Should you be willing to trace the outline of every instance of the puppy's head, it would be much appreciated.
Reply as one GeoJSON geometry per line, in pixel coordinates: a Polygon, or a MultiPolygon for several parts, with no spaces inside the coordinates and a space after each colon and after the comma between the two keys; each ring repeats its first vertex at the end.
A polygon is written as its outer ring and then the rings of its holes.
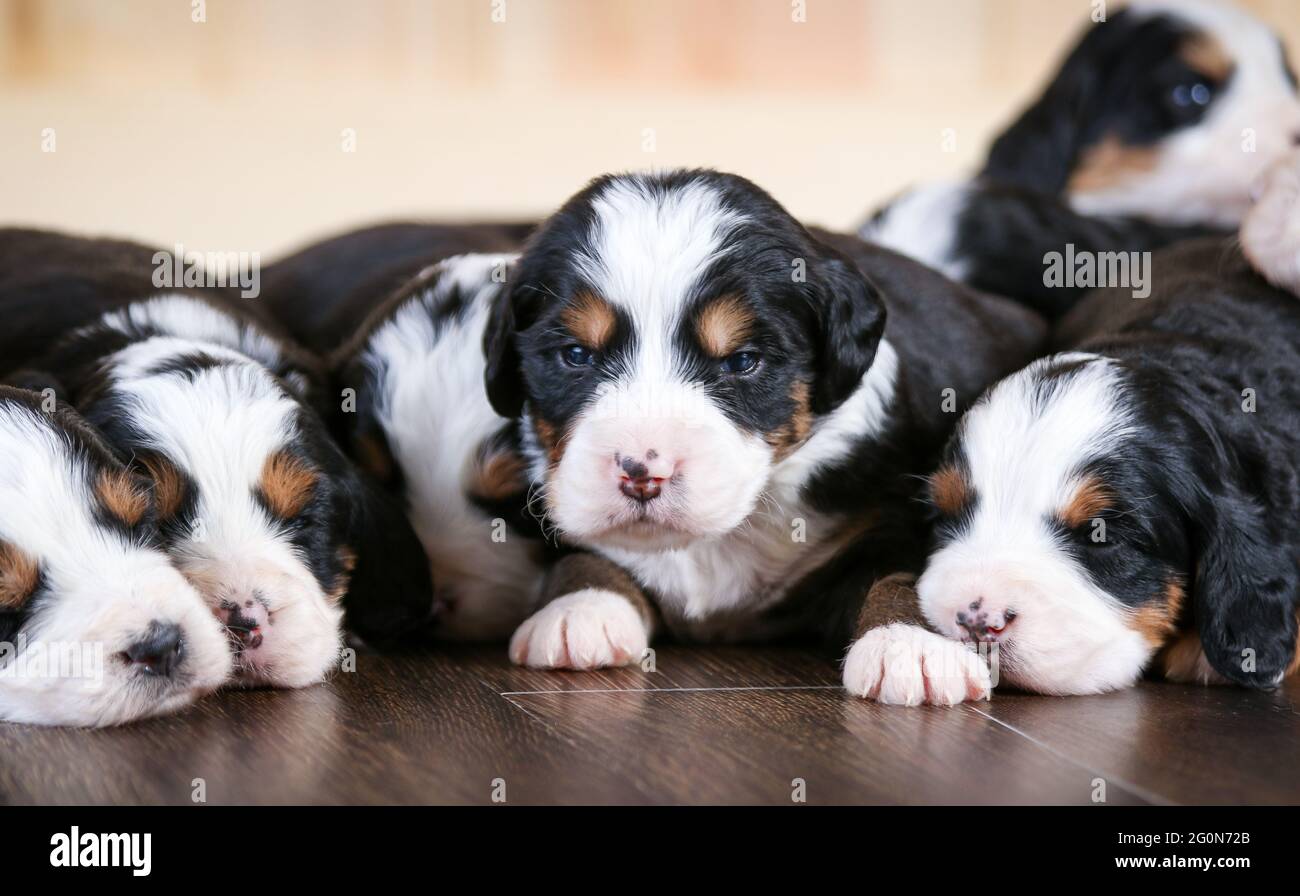
{"type": "Polygon", "coordinates": [[[1280,40],[1267,26],[1228,4],[1153,0],[1135,3],[1091,28],[1069,56],[1047,90],[993,145],[985,173],[1044,191],[1066,193],[1078,210],[1087,214],[1134,214],[1175,222],[1235,226],[1248,208],[1252,181],[1300,137],[1300,111],[1295,78],[1280,40]]]}
{"type": "Polygon", "coordinates": [[[1097,355],[1069,354],[1045,358],[1000,383],[966,415],[941,467],[931,479],[931,499],[939,515],[937,546],[917,587],[924,614],[937,629],[949,636],[998,644],[1003,679],[1024,689],[1053,694],[1095,693],[1130,685],[1181,624],[1195,622],[1208,663],[1227,679],[1254,686],[1274,684],[1292,659],[1296,635],[1294,559],[1263,557],[1268,539],[1240,473],[1223,461],[1227,454],[1213,429],[1177,405],[1177,389],[1163,389],[1145,372],[1097,355]]]}
{"type": "Polygon", "coordinates": [[[107,725],[171,711],[218,687],[230,672],[231,660],[221,628],[190,584],[176,570],[160,547],[149,485],[115,459],[92,428],[74,412],[31,392],[0,386],[0,453],[6,458],[0,482],[0,718],[41,724],[107,725]]]}
{"type": "MultiPolygon", "coordinates": [[[[320,679],[337,659],[341,637],[342,597],[357,581],[365,557],[367,588],[384,579],[379,567],[405,568],[381,542],[410,532],[397,507],[389,518],[374,513],[375,496],[328,436],[320,419],[304,402],[294,377],[276,375],[276,346],[262,343],[219,311],[185,298],[158,298],[106,318],[103,328],[125,332],[125,345],[101,360],[99,375],[82,404],[112,444],[152,480],[164,542],[173,559],[226,626],[236,651],[236,681],[250,685],[300,686],[320,679]]],[[[408,584],[391,582],[393,590],[418,590],[419,575],[408,584]]]]}
{"type": "Polygon", "coordinates": [[[768,195],[743,178],[704,170],[601,178],[565,205],[534,238],[512,277],[508,297],[488,337],[488,392],[502,414],[523,415],[534,480],[541,480],[548,517],[567,536],[583,543],[654,552],[733,531],[751,513],[779,463],[806,441],[817,418],[836,409],[857,389],[875,356],[884,321],[884,307],[873,285],[845,258],[815,240],[768,195]]]}

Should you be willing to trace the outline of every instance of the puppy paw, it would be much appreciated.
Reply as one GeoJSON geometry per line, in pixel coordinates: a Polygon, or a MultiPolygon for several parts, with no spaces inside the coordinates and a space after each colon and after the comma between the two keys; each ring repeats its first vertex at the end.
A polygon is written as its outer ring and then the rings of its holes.
{"type": "Polygon", "coordinates": [[[844,661],[843,682],[850,694],[884,703],[912,706],[926,704],[950,706],[964,701],[989,699],[992,687],[991,675],[983,659],[964,645],[914,625],[894,624],[870,630],[852,645],[844,661]]]}
{"type": "Polygon", "coordinates": [[[1270,168],[1256,187],[1256,201],[1243,220],[1240,235],[1243,251],[1257,271],[1275,285],[1300,294],[1300,152],[1270,168]]]}
{"type": "Polygon", "coordinates": [[[511,639],[509,654],[514,663],[535,668],[581,670],[628,665],[639,661],[648,647],[647,627],[636,609],[625,597],[610,591],[591,588],[568,594],[549,603],[524,622],[511,639]]]}

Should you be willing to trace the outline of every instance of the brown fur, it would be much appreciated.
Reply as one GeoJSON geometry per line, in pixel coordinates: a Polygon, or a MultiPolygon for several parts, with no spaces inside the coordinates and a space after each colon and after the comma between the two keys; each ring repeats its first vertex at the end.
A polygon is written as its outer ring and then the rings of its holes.
{"type": "Polygon", "coordinates": [[[1076,528],[1097,517],[1109,507],[1111,498],[1104,484],[1098,479],[1090,477],[1082,481],[1069,501],[1058,511],[1058,517],[1064,525],[1070,528],[1076,528]]]}
{"type": "Polygon", "coordinates": [[[546,451],[549,462],[553,466],[559,464],[565,446],[566,436],[557,429],[554,424],[540,418],[534,418],[534,428],[541,446],[546,451]]]}
{"type": "Polygon", "coordinates": [[[1179,49],[1179,56],[1195,71],[1216,83],[1223,83],[1231,74],[1234,67],[1233,59],[1217,38],[1205,32],[1199,32],[1187,40],[1179,49]]]}
{"type": "Polygon", "coordinates": [[[616,324],[615,312],[605,300],[589,292],[578,293],[562,313],[562,322],[585,348],[596,350],[605,348],[613,335],[616,324]]]}
{"type": "Polygon", "coordinates": [[[774,450],[776,462],[784,459],[806,440],[811,430],[813,419],[810,398],[810,389],[806,383],[796,381],[791,390],[791,399],[794,405],[794,410],[787,422],[765,434],[765,439],[774,450]]]}
{"type": "Polygon", "coordinates": [[[40,579],[39,563],[29,555],[8,542],[0,541],[0,610],[7,611],[16,610],[23,605],[36,589],[40,579]]]}
{"type": "Polygon", "coordinates": [[[396,473],[396,465],[391,453],[382,439],[372,435],[365,435],[356,440],[356,451],[360,465],[382,483],[391,483],[396,473]]]}
{"type": "Polygon", "coordinates": [[[489,501],[501,501],[524,491],[527,487],[524,459],[518,454],[507,450],[481,451],[477,458],[469,491],[473,496],[489,501]]]}
{"type": "Polygon", "coordinates": [[[260,486],[261,493],[270,510],[281,519],[292,519],[302,512],[314,493],[318,482],[318,474],[297,457],[285,451],[280,451],[270,456],[264,464],[260,486]]]}
{"type": "Polygon", "coordinates": [[[110,471],[106,470],[101,472],[95,483],[95,492],[101,506],[106,513],[127,527],[135,527],[144,518],[150,507],[150,495],[136,478],[125,470],[110,471]]]}
{"type": "Polygon", "coordinates": [[[1196,631],[1188,631],[1183,633],[1165,647],[1158,656],[1156,666],[1167,680],[1175,682],[1211,685],[1221,685],[1230,683],[1213,669],[1205,657],[1199,635],[1196,631]]]}
{"type": "Polygon", "coordinates": [[[1167,642],[1176,630],[1178,620],[1185,598],[1185,591],[1180,581],[1170,580],[1163,593],[1148,603],[1143,605],[1130,614],[1128,626],[1142,635],[1147,642],[1154,647],[1159,647],[1167,642]]]}
{"type": "Polygon", "coordinates": [[[547,577],[543,594],[543,605],[560,597],[588,588],[597,588],[618,594],[626,598],[636,609],[650,630],[655,628],[656,616],[653,606],[642,590],[626,571],[611,561],[594,554],[584,553],[574,553],[565,556],[554,565],[547,577]]]}
{"type": "Polygon", "coordinates": [[[1158,151],[1152,147],[1127,145],[1115,136],[1108,136],[1097,144],[1085,150],[1067,185],[1067,193],[1083,193],[1108,189],[1119,186],[1136,177],[1146,175],[1157,165],[1158,151]]]}
{"type": "Polygon", "coordinates": [[[712,357],[721,359],[731,355],[742,347],[752,331],[754,321],[751,309],[736,296],[723,296],[711,302],[699,314],[696,321],[697,336],[703,349],[712,357]]]}
{"type": "Polygon", "coordinates": [[[183,476],[177,467],[169,461],[159,455],[147,455],[140,458],[152,481],[155,506],[160,519],[166,520],[176,516],[185,498],[186,486],[183,476]]]}
{"type": "Polygon", "coordinates": [[[349,547],[343,546],[338,549],[338,556],[343,569],[337,578],[333,587],[326,595],[327,601],[334,605],[340,604],[347,592],[350,585],[351,575],[355,568],[357,560],[357,554],[349,547]]]}
{"type": "Polygon", "coordinates": [[[956,515],[971,501],[971,491],[964,474],[957,468],[949,466],[937,470],[930,478],[930,489],[932,500],[939,510],[948,515],[956,515]]]}
{"type": "Polygon", "coordinates": [[[870,630],[897,623],[913,624],[929,629],[929,625],[921,612],[915,587],[916,576],[906,573],[896,573],[878,580],[872,587],[864,603],[855,627],[855,638],[860,638],[870,630]]]}

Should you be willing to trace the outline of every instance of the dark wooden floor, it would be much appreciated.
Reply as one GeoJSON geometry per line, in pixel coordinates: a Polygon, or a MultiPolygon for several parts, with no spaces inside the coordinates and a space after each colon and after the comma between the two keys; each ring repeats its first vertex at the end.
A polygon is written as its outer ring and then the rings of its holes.
{"type": "Polygon", "coordinates": [[[998,694],[993,701],[949,709],[884,707],[849,698],[838,689],[836,669],[822,657],[795,649],[662,649],[654,673],[630,670],[585,674],[541,673],[510,667],[502,649],[476,648],[405,657],[359,656],[357,671],[305,691],[229,693],[210,698],[182,715],[101,732],[0,725],[0,803],[188,803],[200,778],[210,803],[491,803],[494,792],[510,803],[790,803],[799,778],[809,803],[1089,803],[1103,781],[1106,803],[1300,803],[1300,686],[1275,694],[1155,684],[1108,696],[1064,699],[998,694]]]}

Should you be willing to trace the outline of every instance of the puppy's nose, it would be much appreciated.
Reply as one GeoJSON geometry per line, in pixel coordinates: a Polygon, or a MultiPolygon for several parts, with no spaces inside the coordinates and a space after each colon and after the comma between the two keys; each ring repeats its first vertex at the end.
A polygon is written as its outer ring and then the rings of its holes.
{"type": "Polygon", "coordinates": [[[664,482],[667,477],[655,474],[662,472],[658,467],[659,454],[652,449],[647,451],[644,460],[620,456],[616,458],[620,473],[619,488],[623,494],[640,502],[645,503],[659,496],[664,482]]]}
{"type": "Polygon", "coordinates": [[[998,641],[1016,616],[1015,611],[1008,609],[1000,611],[989,611],[984,609],[984,599],[981,597],[956,614],[957,625],[966,632],[970,640],[981,641],[998,641]]]}
{"type": "Polygon", "coordinates": [[[268,620],[268,614],[264,601],[255,593],[254,597],[244,598],[241,603],[233,600],[223,601],[219,615],[225,625],[230,639],[236,650],[255,649],[263,644],[263,628],[268,620]]]}
{"type": "Polygon", "coordinates": [[[170,676],[180,666],[183,654],[183,640],[180,627],[174,624],[155,621],[150,624],[143,637],[126,649],[125,654],[130,663],[141,668],[145,673],[165,677],[170,676]]]}

